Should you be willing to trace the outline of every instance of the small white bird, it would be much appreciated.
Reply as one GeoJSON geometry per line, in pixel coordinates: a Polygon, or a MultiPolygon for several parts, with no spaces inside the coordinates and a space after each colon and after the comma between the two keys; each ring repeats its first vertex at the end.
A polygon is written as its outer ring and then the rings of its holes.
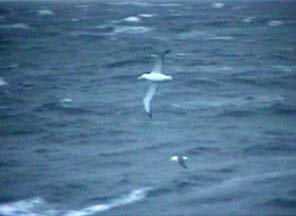
{"type": "Polygon", "coordinates": [[[144,107],[150,118],[152,118],[152,112],[151,114],[150,104],[157,89],[157,83],[159,83],[172,80],[173,79],[172,76],[166,75],[162,73],[162,69],[164,64],[164,58],[165,54],[169,53],[170,51],[171,50],[167,50],[157,57],[157,60],[153,69],[150,73],[145,73],[137,78],[139,80],[144,79],[148,81],[149,83],[149,87],[147,92],[143,100],[144,107]]]}
{"type": "Polygon", "coordinates": [[[185,161],[188,160],[188,157],[184,156],[181,156],[175,155],[171,157],[171,161],[175,161],[179,163],[183,168],[188,169],[187,165],[186,165],[185,161]]]}

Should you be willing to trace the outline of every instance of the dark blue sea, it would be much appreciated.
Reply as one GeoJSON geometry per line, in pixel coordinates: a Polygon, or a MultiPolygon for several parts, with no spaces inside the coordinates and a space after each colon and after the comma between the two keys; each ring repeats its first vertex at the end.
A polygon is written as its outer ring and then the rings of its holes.
{"type": "Polygon", "coordinates": [[[296,216],[296,0],[229,0],[221,1],[167,0],[38,1],[0,1],[0,216],[223,216],[296,216]],[[147,89],[147,83],[137,80],[137,76],[151,71],[155,62],[155,55],[168,49],[172,50],[165,58],[164,73],[173,76],[173,80],[160,85],[152,103],[153,119],[149,118],[144,109],[142,101],[147,89]],[[187,170],[169,159],[175,154],[188,156],[187,170]]]}

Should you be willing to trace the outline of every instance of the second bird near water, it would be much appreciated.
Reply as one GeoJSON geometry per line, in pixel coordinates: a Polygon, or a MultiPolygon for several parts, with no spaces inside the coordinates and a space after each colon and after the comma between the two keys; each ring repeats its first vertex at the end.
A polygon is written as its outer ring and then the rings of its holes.
{"type": "Polygon", "coordinates": [[[168,52],[169,54],[170,50],[166,50],[166,51],[162,53],[163,54],[157,56],[157,59],[155,65],[153,69],[150,73],[145,73],[137,78],[139,80],[143,79],[148,81],[149,83],[148,91],[147,92],[143,100],[144,108],[145,110],[148,114],[150,118],[152,118],[152,114],[150,106],[150,104],[157,89],[158,83],[160,83],[172,80],[173,79],[172,76],[166,75],[162,73],[162,69],[164,64],[164,57],[168,52]]]}

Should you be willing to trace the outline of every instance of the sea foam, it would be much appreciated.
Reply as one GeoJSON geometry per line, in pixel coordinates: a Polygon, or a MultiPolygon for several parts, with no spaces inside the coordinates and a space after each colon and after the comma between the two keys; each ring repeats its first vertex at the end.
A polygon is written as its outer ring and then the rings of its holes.
{"type": "Polygon", "coordinates": [[[143,200],[147,195],[147,193],[151,190],[150,186],[134,190],[127,194],[114,199],[109,202],[102,204],[96,204],[88,206],[88,207],[77,210],[60,210],[52,209],[50,205],[46,201],[39,197],[31,199],[23,200],[4,204],[0,205],[0,215],[3,216],[17,216],[15,215],[22,216],[87,216],[96,215],[101,212],[106,211],[111,209],[143,200]]]}
{"type": "Polygon", "coordinates": [[[100,212],[109,210],[113,208],[133,203],[141,200],[145,198],[147,194],[151,189],[150,187],[146,187],[140,189],[134,190],[128,194],[121,197],[117,199],[112,200],[108,203],[104,204],[98,204],[90,206],[80,210],[71,211],[64,215],[65,216],[85,216],[94,215],[100,212]]]}

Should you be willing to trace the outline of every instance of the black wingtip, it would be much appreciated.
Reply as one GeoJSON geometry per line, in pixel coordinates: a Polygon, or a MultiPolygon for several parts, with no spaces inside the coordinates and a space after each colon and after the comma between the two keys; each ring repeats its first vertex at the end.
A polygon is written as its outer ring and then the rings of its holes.
{"type": "Polygon", "coordinates": [[[163,56],[164,55],[168,53],[171,52],[171,49],[167,49],[167,50],[163,52],[163,56]]]}
{"type": "Polygon", "coordinates": [[[185,162],[186,161],[180,160],[179,159],[179,163],[184,169],[188,169],[188,167],[185,162]]]}
{"type": "Polygon", "coordinates": [[[152,113],[150,113],[152,112],[148,113],[148,115],[150,118],[151,120],[152,118],[152,113]]]}

